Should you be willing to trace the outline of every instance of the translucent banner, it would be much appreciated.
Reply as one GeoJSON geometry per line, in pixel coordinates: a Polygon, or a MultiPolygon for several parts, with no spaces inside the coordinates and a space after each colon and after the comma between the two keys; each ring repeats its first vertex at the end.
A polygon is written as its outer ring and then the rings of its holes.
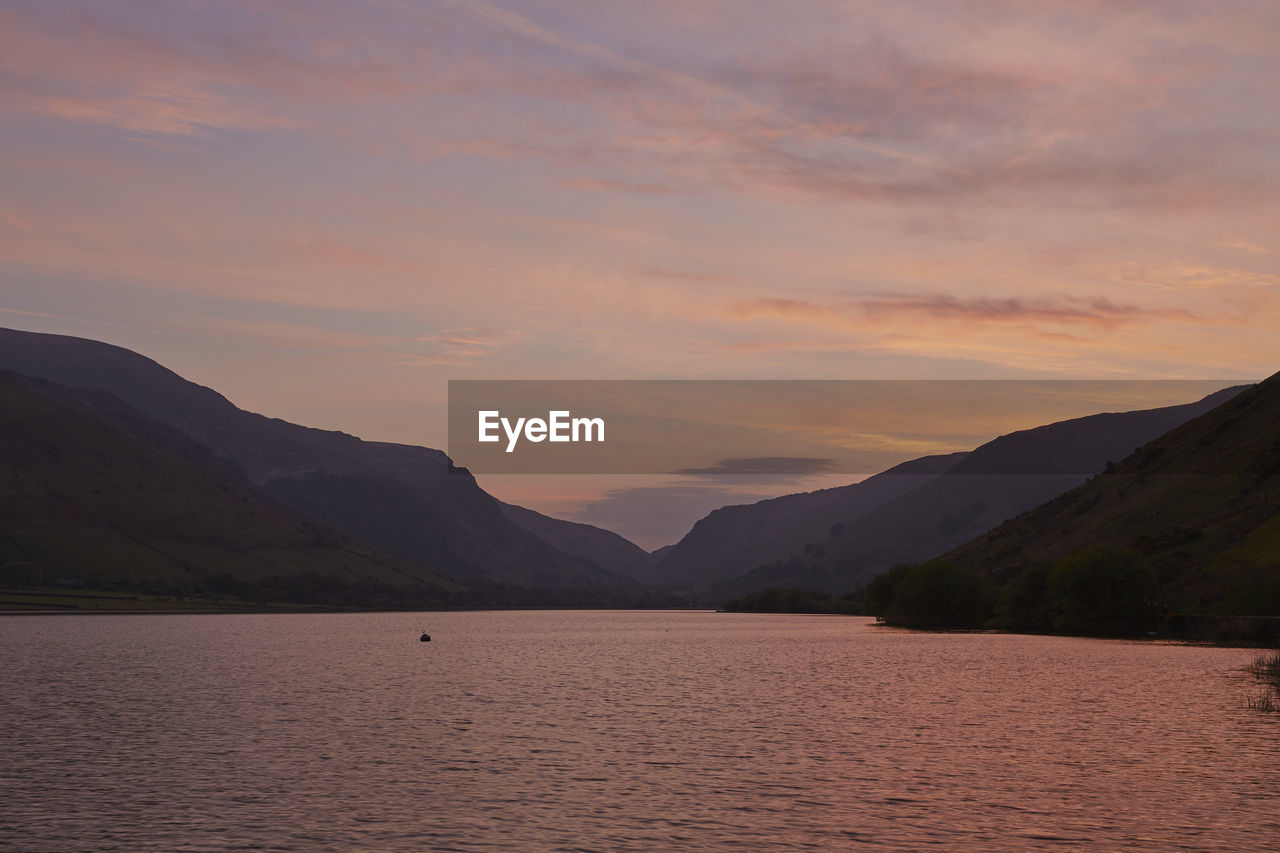
{"type": "MultiPolygon", "coordinates": [[[[457,465],[483,474],[685,474],[693,476],[836,474],[867,475],[920,456],[970,450],[1001,435],[1074,418],[1196,404],[1207,411],[1216,401],[1199,402],[1209,395],[1246,384],[1246,380],[455,380],[449,382],[448,453],[457,465]]],[[[1192,414],[1184,411],[1150,415],[1154,428],[1188,419],[1192,414]]],[[[1105,438],[1107,420],[1090,426],[1105,438]]],[[[1056,470],[1044,473],[1096,473],[1056,470]]],[[[1069,452],[1060,461],[1070,468],[1069,452]]]]}

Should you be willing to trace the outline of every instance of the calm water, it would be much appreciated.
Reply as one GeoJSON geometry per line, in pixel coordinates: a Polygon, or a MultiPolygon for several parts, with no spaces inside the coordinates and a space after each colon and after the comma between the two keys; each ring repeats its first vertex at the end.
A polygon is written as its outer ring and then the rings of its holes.
{"type": "Polygon", "coordinates": [[[658,612],[493,612],[433,614],[21,617],[0,620],[0,850],[788,850],[792,849],[1099,850],[1275,850],[1280,842],[1280,718],[1244,709],[1250,651],[1022,636],[913,634],[874,627],[864,619],[658,612]],[[416,641],[425,626],[434,642],[416,641]]]}

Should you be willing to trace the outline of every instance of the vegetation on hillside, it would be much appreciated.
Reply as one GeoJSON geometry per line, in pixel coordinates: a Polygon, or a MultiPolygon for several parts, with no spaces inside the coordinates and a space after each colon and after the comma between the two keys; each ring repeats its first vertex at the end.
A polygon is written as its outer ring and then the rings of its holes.
{"type": "Polygon", "coordinates": [[[920,566],[898,566],[867,586],[867,611],[892,624],[926,627],[990,627],[1022,631],[1114,636],[1149,634],[1275,642],[1280,634],[1280,540],[1280,378],[1274,377],[1144,446],[1097,477],[940,558],[920,566]]]}
{"type": "Polygon", "coordinates": [[[857,592],[836,595],[800,588],[768,588],[731,599],[722,608],[728,612],[838,614],[855,615],[862,612],[861,594],[857,592]]]}
{"type": "Polygon", "coordinates": [[[1035,563],[1002,586],[976,570],[942,559],[919,565],[900,565],[870,582],[865,595],[867,612],[889,623],[918,628],[963,629],[994,628],[1023,632],[1107,636],[1130,636],[1157,630],[1161,614],[1154,573],[1137,552],[1108,545],[1100,545],[1082,550],[1053,564],[1035,563]]]}
{"type": "Polygon", "coordinates": [[[941,559],[918,565],[900,564],[874,579],[865,590],[866,612],[892,624],[925,629],[966,629],[982,627],[988,620],[993,609],[995,597],[992,584],[977,572],[960,568],[941,559]]]}

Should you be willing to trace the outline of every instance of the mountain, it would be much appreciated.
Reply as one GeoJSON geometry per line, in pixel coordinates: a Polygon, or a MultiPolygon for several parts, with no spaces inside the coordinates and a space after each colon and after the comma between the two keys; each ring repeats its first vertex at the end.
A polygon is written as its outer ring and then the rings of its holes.
{"type": "Polygon", "coordinates": [[[958,462],[965,454],[939,455],[908,461],[855,484],[804,493],[791,494],[746,505],[732,505],[715,510],[697,522],[687,535],[663,553],[655,571],[669,585],[696,589],[742,575],[747,570],[791,557],[816,543],[843,536],[843,527],[899,495],[913,491],[958,462]]]}
{"type": "Polygon", "coordinates": [[[500,508],[507,518],[563,552],[586,558],[623,576],[647,584],[655,583],[654,560],[648,552],[618,534],[591,525],[554,518],[520,506],[502,503],[500,508]]]}
{"type": "Polygon", "coordinates": [[[1028,579],[1043,567],[1103,554],[1116,566],[1139,565],[1152,569],[1162,606],[1180,612],[1280,616],[1280,377],[1279,373],[1137,449],[1101,475],[959,547],[945,556],[958,567],[981,571],[1002,584],[1028,579]]]}
{"type": "Polygon", "coordinates": [[[263,496],[235,466],[217,457],[175,429],[149,419],[105,392],[76,390],[0,370],[0,582],[30,584],[119,584],[169,593],[265,591],[299,600],[328,603],[436,605],[462,590],[460,586],[408,563],[352,544],[332,529],[300,518],[263,496]]]}
{"type": "Polygon", "coordinates": [[[1121,459],[1141,445],[1207,411],[1242,391],[1239,387],[1225,389],[1189,404],[1119,413],[1101,413],[1010,433],[978,447],[937,479],[876,509],[851,525],[842,541],[828,541],[822,564],[828,566],[844,565],[846,579],[856,585],[900,562],[916,562],[937,556],[983,533],[1001,523],[1076,486],[1103,470],[1111,460],[1121,459]]]}
{"type": "MultiPolygon", "coordinates": [[[[727,514],[724,520],[690,532],[699,550],[681,563],[686,581],[705,600],[715,602],[767,587],[803,587],[833,593],[849,591],[899,562],[917,562],[935,557],[1076,486],[1141,445],[1241,392],[1231,387],[1190,404],[1121,413],[1102,413],[1003,435],[966,454],[917,460],[906,465],[927,464],[928,476],[898,479],[894,488],[877,491],[874,501],[859,497],[858,487],[875,483],[875,477],[849,488],[848,498],[866,501],[856,507],[824,506],[820,493],[775,499],[783,511],[795,511],[765,539],[752,528],[766,519],[741,512],[727,514]],[[732,555],[720,561],[717,552],[732,555]]],[[[673,556],[685,549],[683,540],[659,565],[660,570],[673,565],[673,556]]]]}
{"type": "Polygon", "coordinates": [[[662,546],[649,552],[649,556],[655,565],[659,563],[676,547],[676,543],[662,546]]]}
{"type": "Polygon", "coordinates": [[[188,381],[150,359],[123,348],[87,339],[0,329],[0,368],[74,387],[108,391],[148,417],[181,431],[243,469],[252,483],[289,506],[359,542],[460,580],[463,584],[560,590],[576,595],[584,590],[614,591],[634,587],[634,582],[586,557],[564,552],[508,517],[501,503],[483,491],[467,471],[453,466],[442,451],[401,444],[365,441],[345,433],[315,429],[241,410],[215,391],[188,381]]]}

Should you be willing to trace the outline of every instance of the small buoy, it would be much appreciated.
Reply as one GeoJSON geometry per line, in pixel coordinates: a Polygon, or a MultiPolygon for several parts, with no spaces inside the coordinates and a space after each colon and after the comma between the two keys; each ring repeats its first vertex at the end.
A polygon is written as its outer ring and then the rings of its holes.
{"type": "Polygon", "coordinates": [[[432,639],[429,634],[425,632],[423,632],[420,638],[420,642],[428,642],[432,639]]]}

